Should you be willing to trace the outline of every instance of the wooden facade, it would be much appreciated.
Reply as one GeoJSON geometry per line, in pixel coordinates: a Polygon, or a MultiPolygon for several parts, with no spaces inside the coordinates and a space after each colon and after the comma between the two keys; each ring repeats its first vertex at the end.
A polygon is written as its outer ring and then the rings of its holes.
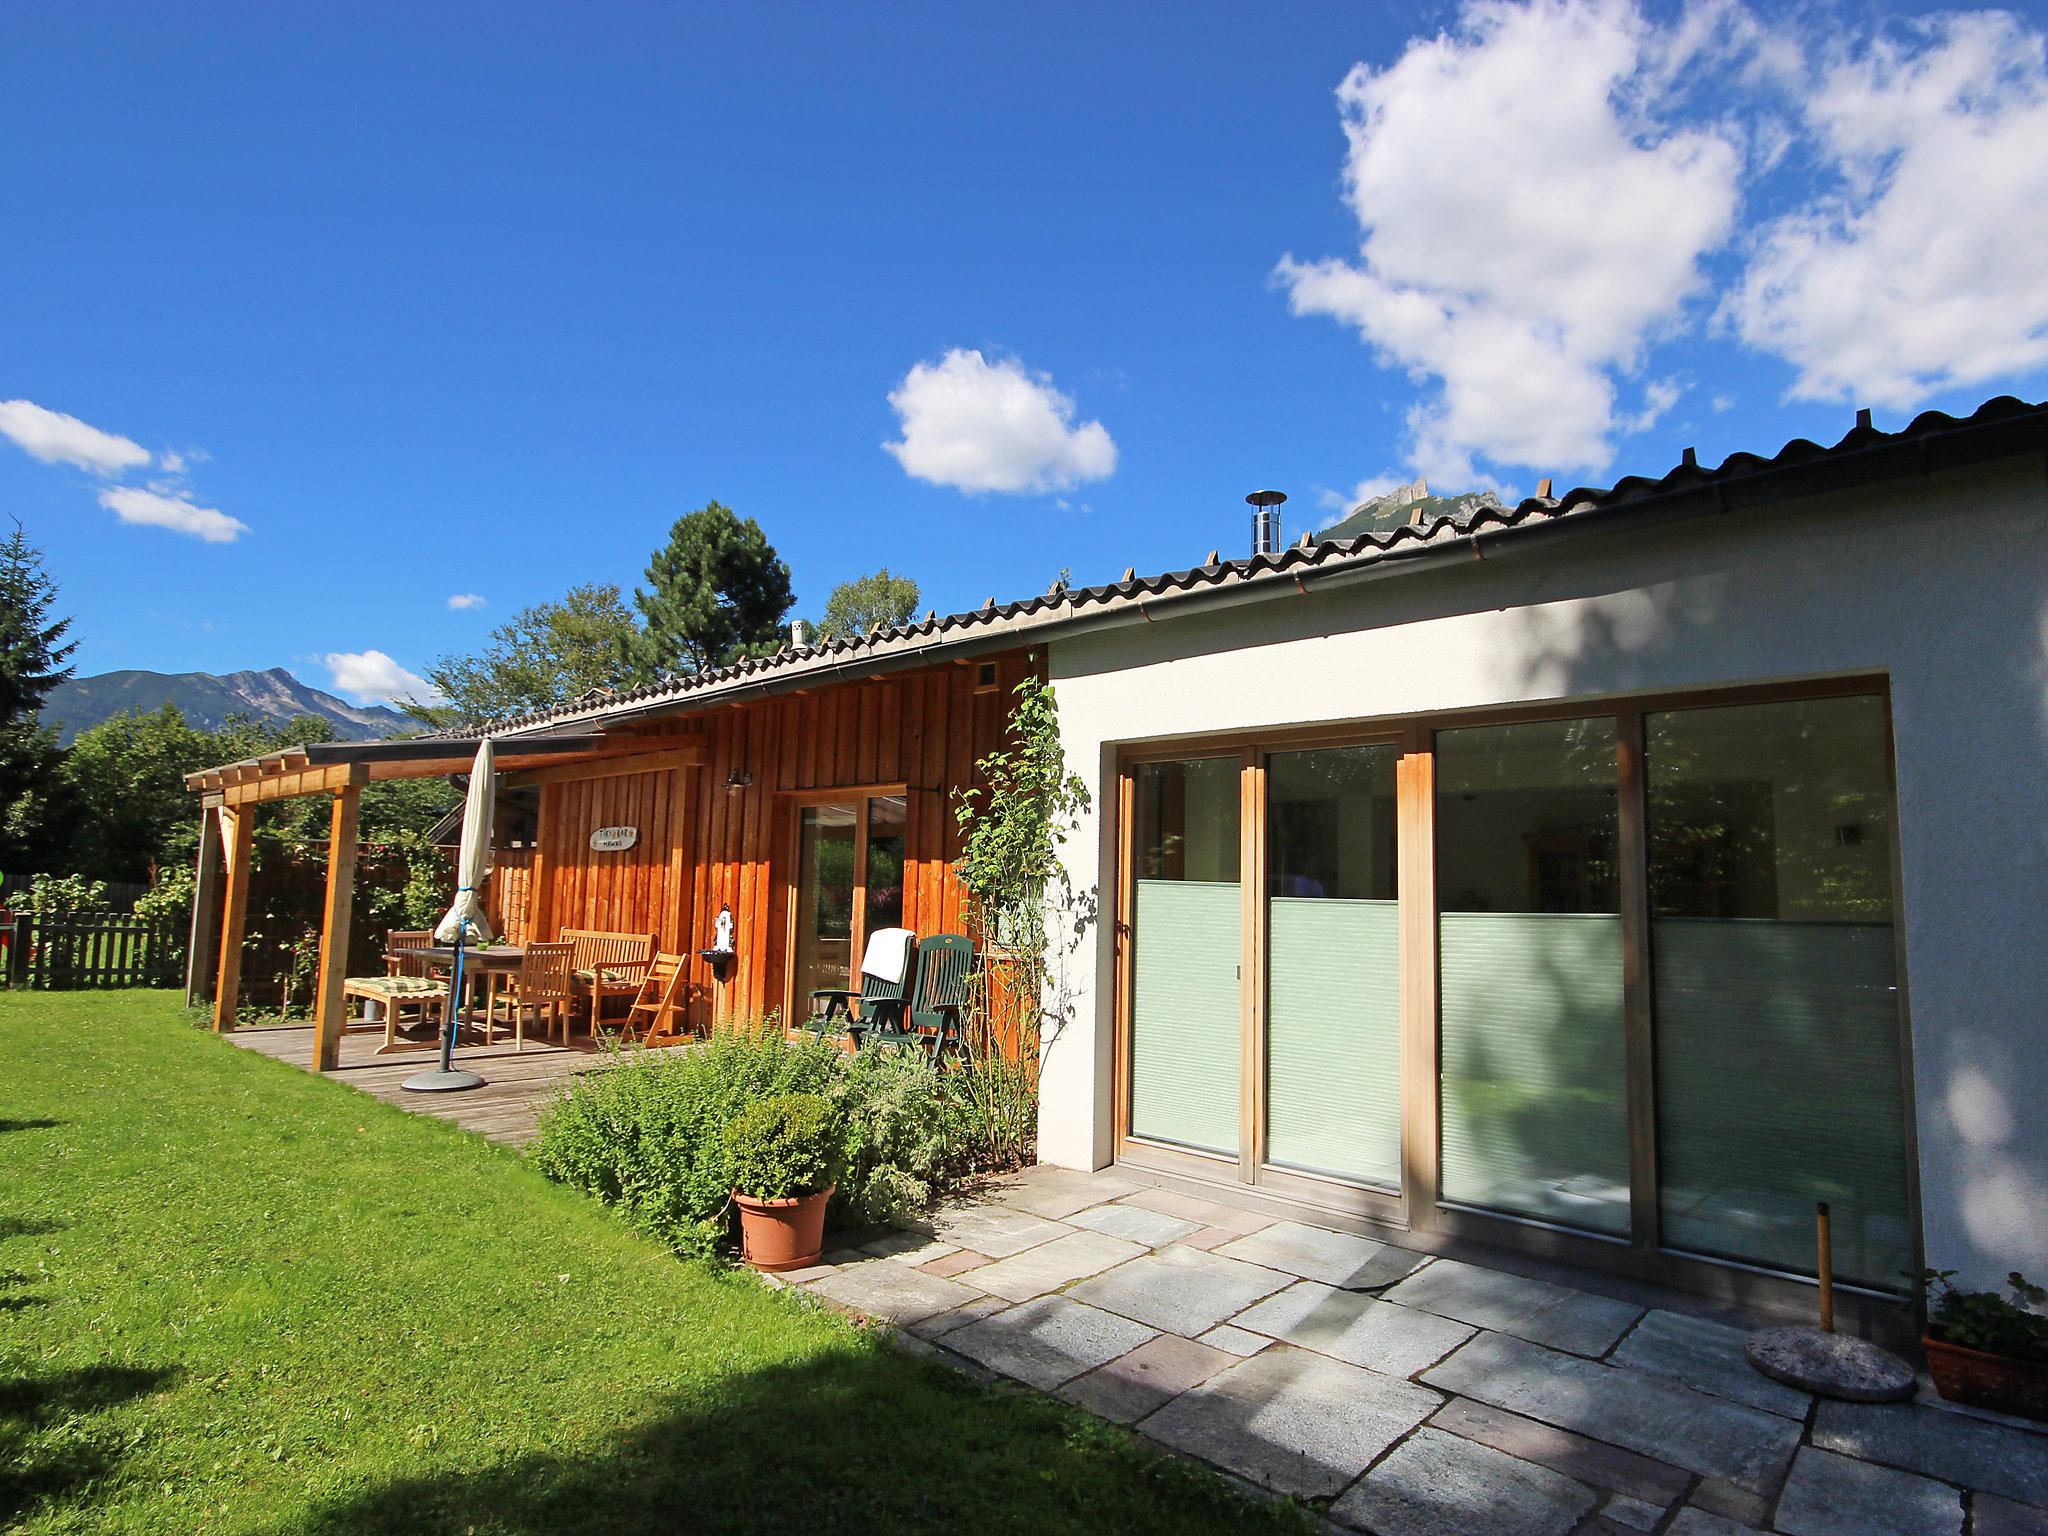
{"type": "Polygon", "coordinates": [[[789,1008],[788,968],[798,807],[806,801],[884,792],[904,795],[907,805],[903,923],[921,933],[965,930],[965,898],[949,866],[960,850],[953,795],[973,782],[975,762],[1001,745],[1014,688],[1040,666],[1033,653],[1017,652],[731,705],[652,724],[645,733],[702,747],[703,765],[640,769],[637,759],[542,771],[538,838],[524,923],[505,922],[533,937],[581,927],[656,934],[658,947],[690,956],[690,1021],[702,1028],[714,1015],[745,1016],[789,1008]],[[715,917],[727,905],[734,914],[738,959],[721,995],[701,951],[712,945],[715,917]],[[637,829],[632,848],[612,854],[591,849],[592,833],[612,826],[637,829]]]}

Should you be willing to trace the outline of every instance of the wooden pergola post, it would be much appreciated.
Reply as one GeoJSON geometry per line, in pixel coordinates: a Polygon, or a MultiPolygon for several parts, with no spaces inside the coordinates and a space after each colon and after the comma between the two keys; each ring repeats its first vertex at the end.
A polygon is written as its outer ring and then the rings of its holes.
{"type": "Polygon", "coordinates": [[[218,1033],[235,1029],[253,850],[253,821],[255,805],[223,805],[218,812],[226,832],[226,880],[215,996],[213,1030],[218,1033]]]}
{"type": "Polygon", "coordinates": [[[333,793],[327,875],[318,972],[314,1056],[315,1071],[332,1071],[339,1065],[340,1047],[346,1020],[346,1000],[342,992],[347,971],[359,829],[361,786],[368,774],[357,764],[346,782],[333,793]]]}
{"type": "Polygon", "coordinates": [[[186,1007],[196,1007],[210,998],[217,967],[218,912],[220,907],[223,864],[220,837],[220,807],[216,798],[204,806],[197,856],[195,885],[189,933],[185,993],[186,1007]]]}

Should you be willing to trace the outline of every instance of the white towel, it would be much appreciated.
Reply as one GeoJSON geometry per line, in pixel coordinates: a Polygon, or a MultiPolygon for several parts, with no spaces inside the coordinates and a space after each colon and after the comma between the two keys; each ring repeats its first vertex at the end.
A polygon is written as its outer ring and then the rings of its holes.
{"type": "Polygon", "coordinates": [[[903,981],[916,936],[912,931],[898,928],[876,930],[868,939],[861,968],[864,975],[899,984],[903,981]]]}

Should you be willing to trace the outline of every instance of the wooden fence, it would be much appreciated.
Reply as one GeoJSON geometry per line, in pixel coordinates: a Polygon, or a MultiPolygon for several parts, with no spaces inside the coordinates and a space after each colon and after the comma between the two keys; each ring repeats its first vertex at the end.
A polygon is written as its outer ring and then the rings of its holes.
{"type": "Polygon", "coordinates": [[[13,918],[6,932],[8,943],[5,969],[8,985],[40,990],[68,990],[182,985],[187,936],[181,924],[140,919],[123,914],[74,912],[42,916],[23,914],[13,918]]]}

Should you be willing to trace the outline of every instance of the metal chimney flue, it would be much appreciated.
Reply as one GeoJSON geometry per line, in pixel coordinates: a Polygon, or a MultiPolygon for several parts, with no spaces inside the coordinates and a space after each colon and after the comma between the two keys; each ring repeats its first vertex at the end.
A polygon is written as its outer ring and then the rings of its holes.
{"type": "Polygon", "coordinates": [[[1284,492],[1262,488],[1251,493],[1244,498],[1252,508],[1252,552],[1254,556],[1276,554],[1281,547],[1281,517],[1279,509],[1288,499],[1284,492]]]}

